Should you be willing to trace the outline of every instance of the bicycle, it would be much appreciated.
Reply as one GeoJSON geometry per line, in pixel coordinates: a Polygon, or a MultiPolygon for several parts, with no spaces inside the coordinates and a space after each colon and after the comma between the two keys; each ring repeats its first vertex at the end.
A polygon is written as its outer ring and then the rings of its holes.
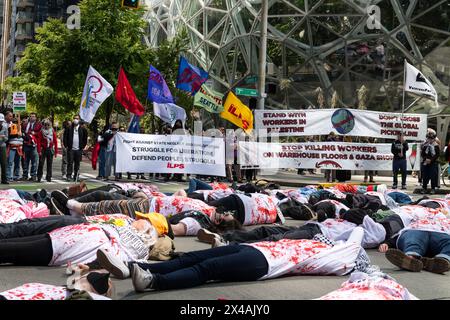
{"type": "Polygon", "coordinates": [[[440,176],[444,185],[446,186],[450,186],[449,173],[449,165],[450,164],[446,163],[445,164],[441,166],[441,169],[440,176]]]}

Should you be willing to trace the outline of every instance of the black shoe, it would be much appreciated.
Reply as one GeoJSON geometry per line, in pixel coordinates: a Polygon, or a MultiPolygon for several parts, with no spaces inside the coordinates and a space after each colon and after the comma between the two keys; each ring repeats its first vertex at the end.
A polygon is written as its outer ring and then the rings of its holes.
{"type": "Polygon", "coordinates": [[[33,181],[33,177],[29,177],[31,178],[28,178],[28,181],[33,181]]]}
{"type": "Polygon", "coordinates": [[[47,178],[46,180],[47,182],[51,182],[52,181],[51,178],[47,178]]]}
{"type": "Polygon", "coordinates": [[[45,199],[46,198],[49,196],[47,191],[45,189],[41,189],[38,193],[41,199],[45,199]]]}
{"type": "Polygon", "coordinates": [[[58,213],[62,215],[70,215],[70,211],[67,207],[67,203],[68,199],[67,195],[62,192],[63,191],[56,190],[51,193],[51,201],[55,208],[58,213]]]}
{"type": "Polygon", "coordinates": [[[143,175],[141,175],[140,179],[145,180],[147,180],[145,176],[143,175]]]}
{"type": "Polygon", "coordinates": [[[401,189],[404,190],[408,189],[407,188],[407,186],[406,185],[402,185],[401,189]]]}
{"type": "Polygon", "coordinates": [[[431,189],[430,194],[436,194],[436,190],[435,189],[431,189]]]}
{"type": "Polygon", "coordinates": [[[421,260],[423,264],[423,269],[430,272],[435,273],[441,274],[450,270],[450,261],[444,258],[438,257],[432,258],[422,257],[421,260]]]}
{"type": "Polygon", "coordinates": [[[127,177],[128,180],[131,180],[132,178],[131,174],[128,174],[127,177]]]}
{"type": "Polygon", "coordinates": [[[422,189],[418,192],[421,194],[426,194],[427,192],[427,190],[426,189],[422,189]]]}
{"type": "Polygon", "coordinates": [[[388,261],[400,268],[408,270],[414,272],[420,272],[423,268],[423,264],[421,260],[407,255],[405,253],[398,249],[388,249],[388,250],[385,255],[388,261]]]}
{"type": "Polygon", "coordinates": [[[393,189],[397,189],[397,185],[393,185],[392,188],[393,189]]]}
{"type": "Polygon", "coordinates": [[[37,182],[40,183],[41,182],[41,178],[37,178],[37,182]]]}
{"type": "Polygon", "coordinates": [[[1,181],[1,184],[4,184],[9,185],[9,182],[5,180],[6,181],[1,181]]]}

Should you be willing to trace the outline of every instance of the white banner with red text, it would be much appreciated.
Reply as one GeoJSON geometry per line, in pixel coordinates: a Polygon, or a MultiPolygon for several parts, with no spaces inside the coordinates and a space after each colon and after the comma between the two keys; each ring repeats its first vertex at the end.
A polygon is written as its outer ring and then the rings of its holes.
{"type": "MultiPolygon", "coordinates": [[[[273,143],[251,142],[239,141],[240,155],[240,162],[241,166],[257,166],[262,169],[300,168],[307,169],[315,169],[319,168],[326,169],[363,170],[371,170],[388,171],[392,170],[393,156],[391,152],[391,144],[367,144],[336,142],[292,143],[273,143]]],[[[420,170],[420,145],[416,143],[409,143],[409,148],[406,153],[407,165],[407,170],[420,170]]]]}
{"type": "Polygon", "coordinates": [[[391,113],[352,109],[309,109],[307,110],[255,110],[255,129],[259,130],[266,129],[268,134],[276,134],[280,136],[302,136],[327,135],[331,132],[341,135],[370,137],[377,138],[396,139],[398,135],[402,132],[407,140],[424,140],[427,128],[427,114],[404,114],[402,118],[401,113],[391,113]]]}
{"type": "Polygon", "coordinates": [[[225,147],[223,139],[198,136],[182,135],[155,135],[124,133],[116,133],[115,139],[116,149],[116,172],[145,173],[170,173],[197,174],[219,176],[225,176],[225,147]]]}

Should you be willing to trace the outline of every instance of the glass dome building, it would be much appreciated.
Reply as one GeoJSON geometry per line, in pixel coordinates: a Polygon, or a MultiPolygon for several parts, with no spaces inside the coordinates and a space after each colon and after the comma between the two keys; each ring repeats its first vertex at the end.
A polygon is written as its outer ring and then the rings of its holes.
{"type": "MultiPolygon", "coordinates": [[[[439,95],[440,108],[436,109],[433,99],[407,94],[405,105],[409,112],[437,114],[450,114],[449,99],[450,63],[450,0],[269,0],[267,54],[266,109],[290,109],[332,107],[355,107],[384,111],[400,111],[402,104],[403,68],[405,58],[423,72],[433,83],[439,95]]],[[[255,88],[258,72],[260,38],[261,0],[147,0],[147,11],[145,16],[149,23],[147,44],[156,47],[161,40],[172,37],[182,28],[186,28],[190,41],[189,60],[209,71],[216,89],[224,91],[238,87],[255,88]]]]}

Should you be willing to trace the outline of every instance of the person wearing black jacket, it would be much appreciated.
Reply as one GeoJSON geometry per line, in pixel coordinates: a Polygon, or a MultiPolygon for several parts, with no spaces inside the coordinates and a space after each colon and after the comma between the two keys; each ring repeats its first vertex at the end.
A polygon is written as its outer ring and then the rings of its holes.
{"type": "Polygon", "coordinates": [[[407,166],[406,153],[409,149],[408,144],[404,139],[404,137],[401,133],[391,145],[391,151],[394,156],[393,161],[393,189],[397,189],[398,181],[397,176],[399,171],[401,171],[402,177],[402,189],[406,189],[407,166]]]}
{"type": "Polygon", "coordinates": [[[80,125],[80,119],[79,115],[74,116],[72,126],[64,131],[64,145],[67,149],[68,156],[67,175],[67,180],[72,180],[76,181],[79,173],[80,164],[82,157],[82,150],[86,147],[87,143],[88,134],[87,129],[80,125]],[[72,172],[74,173],[72,178],[72,172]]]}
{"type": "Polygon", "coordinates": [[[440,154],[440,149],[439,145],[436,140],[436,132],[432,129],[428,129],[426,137],[427,139],[423,144],[421,148],[422,174],[422,188],[421,193],[423,194],[427,193],[427,186],[429,181],[431,180],[431,194],[435,194],[435,188],[437,187],[438,183],[439,174],[438,169],[438,163],[437,161],[440,154]]]}

